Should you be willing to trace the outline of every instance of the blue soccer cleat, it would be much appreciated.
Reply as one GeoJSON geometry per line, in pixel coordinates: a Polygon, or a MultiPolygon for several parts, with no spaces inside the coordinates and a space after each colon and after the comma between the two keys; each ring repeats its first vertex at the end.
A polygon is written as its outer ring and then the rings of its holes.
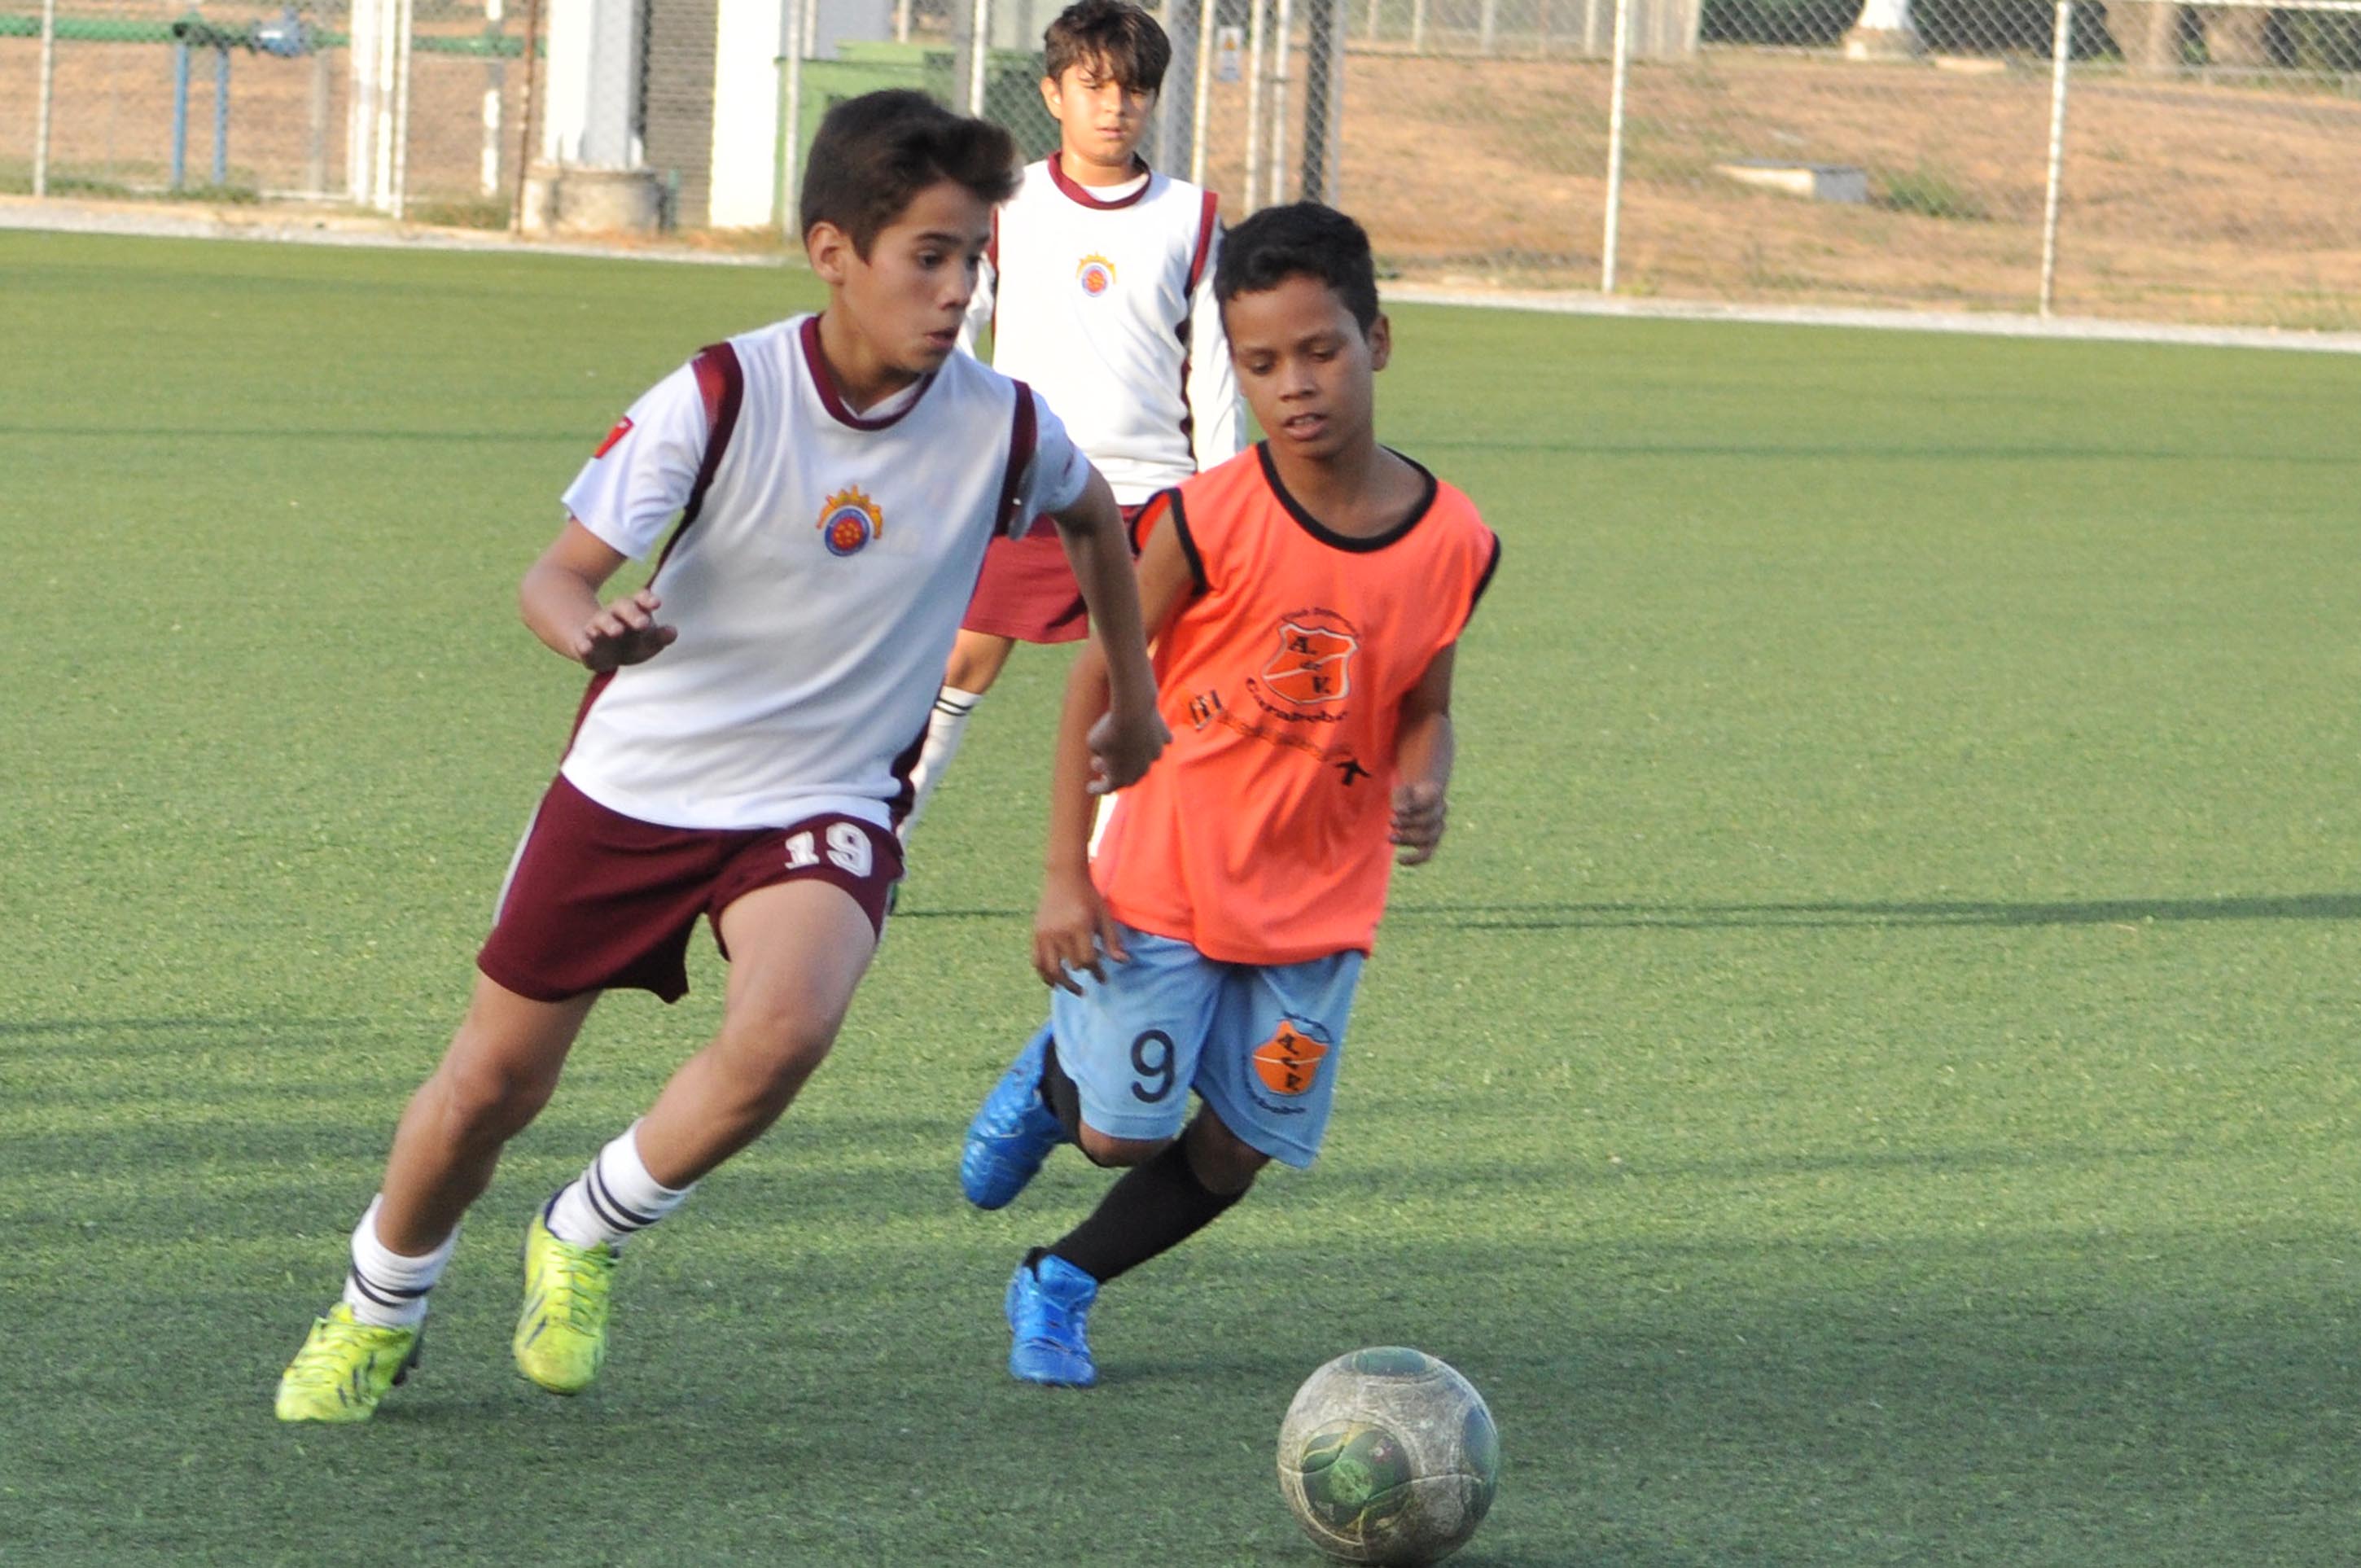
{"type": "Polygon", "coordinates": [[[1054,1255],[1043,1254],[1038,1259],[1019,1266],[1008,1287],[1005,1307],[1013,1335],[1008,1368],[1016,1378],[1045,1386],[1087,1387],[1096,1383],[1095,1366],[1086,1341],[1086,1317],[1098,1291],[1098,1282],[1081,1269],[1054,1255]]]}
{"type": "Polygon", "coordinates": [[[1039,1091],[1050,1034],[1045,1026],[1028,1043],[981,1105],[967,1132],[960,1166],[961,1185],[967,1201],[983,1210],[998,1210],[1013,1201],[1027,1186],[1065,1135],[1058,1119],[1043,1102],[1039,1091]]]}

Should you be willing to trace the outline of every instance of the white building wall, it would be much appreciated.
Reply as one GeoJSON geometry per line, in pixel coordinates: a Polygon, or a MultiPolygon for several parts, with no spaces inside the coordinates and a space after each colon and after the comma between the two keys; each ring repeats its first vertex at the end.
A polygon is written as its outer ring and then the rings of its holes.
{"type": "Polygon", "coordinates": [[[716,227],[765,227],[773,224],[778,186],[777,143],[783,15],[789,6],[781,0],[719,0],[715,67],[710,221],[716,227]]]}

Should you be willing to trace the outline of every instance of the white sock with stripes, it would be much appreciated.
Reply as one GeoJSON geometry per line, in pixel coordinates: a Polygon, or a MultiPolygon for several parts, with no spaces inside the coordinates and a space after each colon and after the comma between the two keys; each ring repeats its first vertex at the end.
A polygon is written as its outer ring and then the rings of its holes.
{"type": "Polygon", "coordinates": [[[687,1200],[695,1186],[675,1190],[662,1186],[651,1176],[636,1150],[637,1122],[600,1150],[582,1174],[557,1194],[545,1212],[544,1222],[556,1237],[575,1246],[616,1245],[673,1212],[687,1200]]]}
{"type": "Polygon", "coordinates": [[[380,1328],[412,1328],[423,1321],[427,1312],[427,1296],[453,1255],[458,1234],[456,1228],[435,1251],[423,1256],[408,1256],[390,1251],[378,1237],[374,1223],[383,1202],[381,1194],[374,1197],[351,1237],[351,1264],[342,1298],[357,1321],[380,1328]]]}
{"type": "Polygon", "coordinates": [[[968,721],[985,694],[943,685],[935,702],[920,756],[912,772],[913,805],[897,829],[902,841],[906,845],[923,816],[940,778],[960,748],[968,721]]]}

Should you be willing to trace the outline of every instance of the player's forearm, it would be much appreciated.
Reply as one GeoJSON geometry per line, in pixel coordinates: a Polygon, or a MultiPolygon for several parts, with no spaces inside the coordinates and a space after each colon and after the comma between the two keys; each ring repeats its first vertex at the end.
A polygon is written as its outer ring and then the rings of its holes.
{"type": "Polygon", "coordinates": [[[1103,481],[1093,476],[1093,493],[1082,507],[1056,520],[1088,610],[1093,642],[1104,656],[1108,706],[1120,714],[1137,715],[1154,707],[1156,690],[1148,661],[1137,585],[1120,513],[1103,481]]]}
{"type": "Polygon", "coordinates": [[[1070,672],[1055,750],[1045,869],[1049,875],[1088,874],[1089,843],[1095,814],[1095,801],[1086,788],[1093,771],[1088,731],[1109,707],[1105,663],[1095,643],[1086,644],[1070,672]]]}
{"type": "Polygon", "coordinates": [[[1397,783],[1404,784],[1430,783],[1441,789],[1447,789],[1455,754],[1455,732],[1449,712],[1440,711],[1405,718],[1398,735],[1396,756],[1397,783]]]}
{"type": "Polygon", "coordinates": [[[582,630],[600,610],[597,587],[574,571],[544,559],[528,569],[520,586],[520,608],[523,620],[538,638],[561,656],[579,662],[582,630]]]}

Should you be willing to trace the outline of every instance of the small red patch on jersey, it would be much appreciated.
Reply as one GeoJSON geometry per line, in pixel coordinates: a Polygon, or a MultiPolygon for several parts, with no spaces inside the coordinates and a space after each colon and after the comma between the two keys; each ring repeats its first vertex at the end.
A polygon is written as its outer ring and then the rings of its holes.
{"type": "Polygon", "coordinates": [[[626,417],[618,422],[595,450],[594,460],[603,458],[633,427],[631,419],[626,417]]]}

